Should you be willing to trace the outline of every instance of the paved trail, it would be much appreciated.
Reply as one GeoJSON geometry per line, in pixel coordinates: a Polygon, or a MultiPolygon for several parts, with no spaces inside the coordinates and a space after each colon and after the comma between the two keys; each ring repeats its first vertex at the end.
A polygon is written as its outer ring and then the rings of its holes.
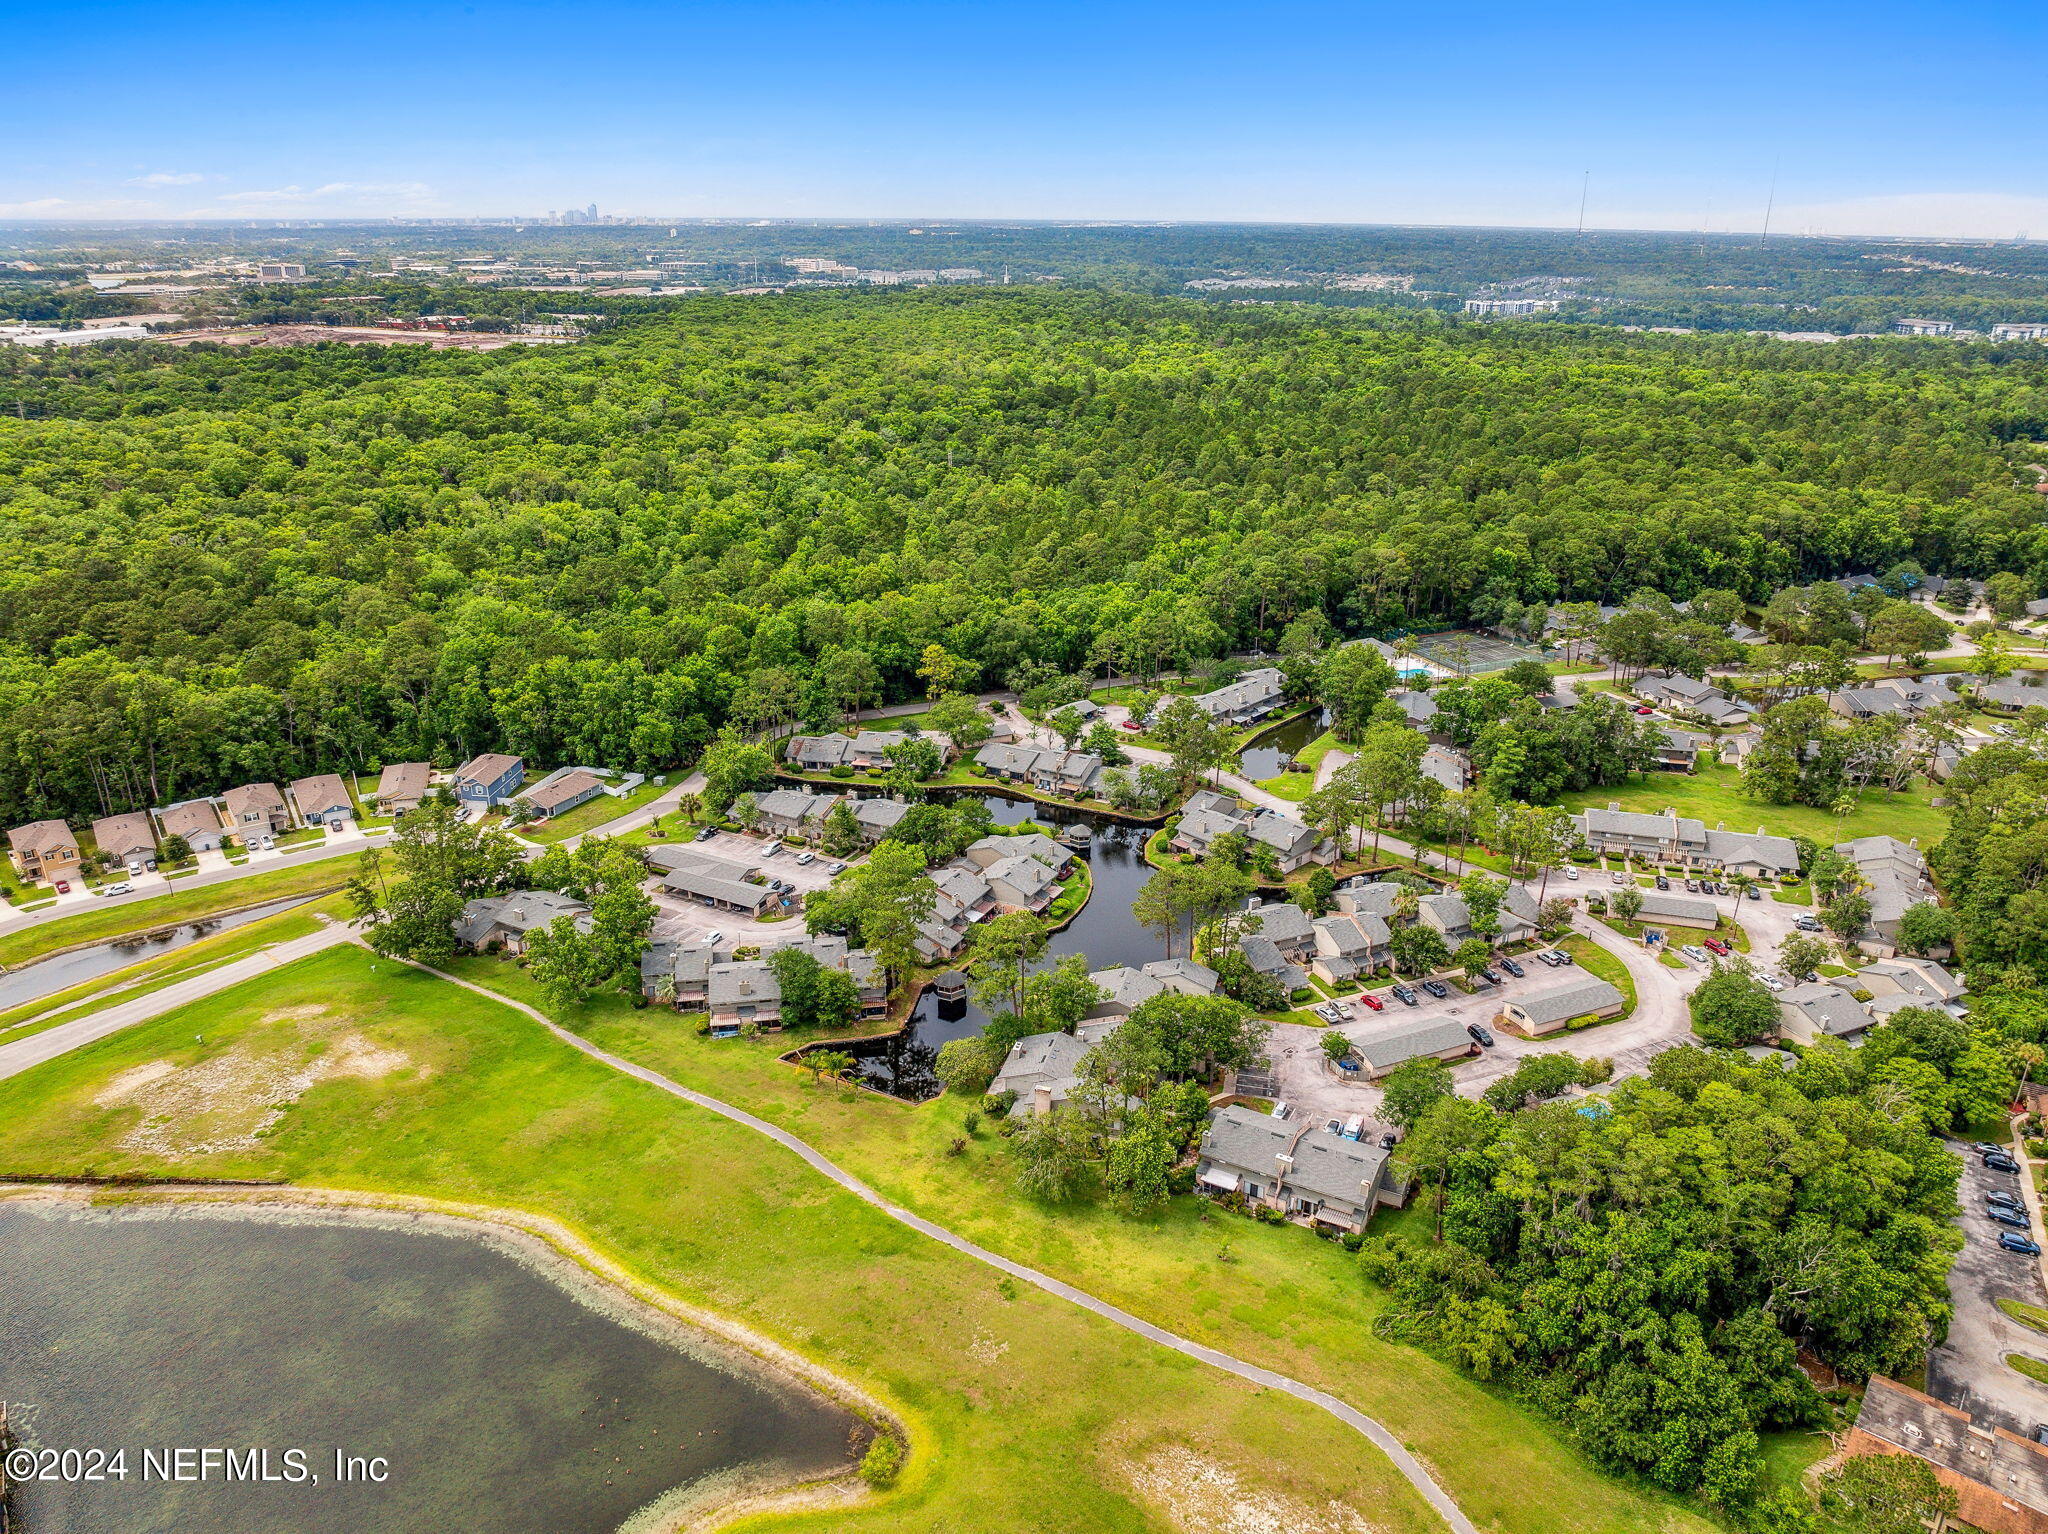
{"type": "Polygon", "coordinates": [[[534,1008],[430,966],[415,964],[419,969],[525,1014],[567,1045],[613,1069],[759,1133],[800,1157],[806,1164],[889,1217],[954,1250],[1067,1301],[1158,1344],[1269,1389],[1283,1392],[1326,1410],[1378,1446],[1456,1534],[1479,1534],[1474,1524],[1388,1428],[1329,1393],[1180,1336],[1060,1280],[995,1253],[893,1203],[796,1136],[740,1108],[685,1087],[655,1071],[612,1054],[565,1029],[534,1008]]]}
{"type": "Polygon", "coordinates": [[[125,1028],[147,1021],[352,938],[344,927],[334,926],[257,952],[137,998],[117,1004],[0,1047],[0,1079],[4,1079],[125,1028]]]}

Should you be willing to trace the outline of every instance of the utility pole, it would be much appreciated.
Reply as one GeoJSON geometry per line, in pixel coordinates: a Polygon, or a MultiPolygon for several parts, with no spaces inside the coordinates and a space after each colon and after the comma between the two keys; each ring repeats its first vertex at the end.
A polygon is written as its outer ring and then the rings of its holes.
{"type": "Polygon", "coordinates": [[[1590,184],[1590,169],[1584,172],[1582,183],[1582,195],[1578,218],[1577,237],[1582,239],[1585,225],[1585,217],[1590,184]]]}
{"type": "Polygon", "coordinates": [[[1774,167],[1767,197],[1767,204],[1759,246],[1759,250],[1767,242],[1775,200],[1775,192],[1779,171],[1779,162],[1774,157],[1774,167]]]}

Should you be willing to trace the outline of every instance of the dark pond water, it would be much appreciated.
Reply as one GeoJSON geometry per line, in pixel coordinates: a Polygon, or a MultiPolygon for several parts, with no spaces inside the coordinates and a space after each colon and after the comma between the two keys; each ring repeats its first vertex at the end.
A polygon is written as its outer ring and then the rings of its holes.
{"type": "Polygon", "coordinates": [[[1313,713],[1289,722],[1258,738],[1258,742],[1241,753],[1238,768],[1240,774],[1254,782],[1260,782],[1280,774],[1288,761],[1326,729],[1319,714],[1313,713]]]}
{"type": "MultiPolygon", "coordinates": [[[[1152,871],[1141,856],[1144,843],[1156,827],[1127,826],[1071,808],[985,795],[981,797],[1000,825],[1013,826],[1029,820],[1050,828],[1085,822],[1094,832],[1085,856],[1091,869],[1092,895],[1074,922],[1049,940],[1048,960],[1075,953],[1086,955],[1092,970],[1119,964],[1137,966],[1165,956],[1159,937],[1141,928],[1132,915],[1132,901],[1152,871]]],[[[895,1095],[922,1101],[941,1089],[933,1072],[938,1049],[946,1042],[980,1033],[988,1018],[972,1001],[942,1002],[928,989],[919,999],[903,1032],[889,1038],[850,1046],[865,1081],[895,1095]]]]}
{"type": "Polygon", "coordinates": [[[293,899],[167,928],[155,934],[138,933],[27,965],[0,976],[0,1009],[10,1008],[43,997],[186,946],[223,931],[277,914],[305,900],[293,899]]]}
{"type": "Polygon", "coordinates": [[[608,1534],[665,1497],[703,1496],[724,1483],[781,1482],[842,1469],[853,1419],[806,1392],[759,1375],[661,1317],[611,1305],[563,1260],[433,1225],[319,1215],[254,1218],[192,1212],[48,1213],[14,1205],[0,1210],[0,1384],[17,1437],[29,1448],[128,1449],[128,1480],[87,1485],[34,1482],[16,1487],[16,1512],[24,1534],[426,1534],[489,1528],[608,1534]],[[302,1449],[318,1484],[223,1483],[144,1481],[143,1448],[253,1449],[302,1449]],[[335,1451],[390,1461],[384,1484],[339,1484],[334,1474],[335,1451]]]}

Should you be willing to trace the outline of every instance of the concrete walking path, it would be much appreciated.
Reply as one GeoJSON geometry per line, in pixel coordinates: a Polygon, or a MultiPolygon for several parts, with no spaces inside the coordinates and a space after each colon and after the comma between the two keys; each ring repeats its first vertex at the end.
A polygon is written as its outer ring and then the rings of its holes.
{"type": "Polygon", "coordinates": [[[1475,1525],[1389,1429],[1331,1394],[1180,1336],[1060,1280],[995,1253],[893,1203],[796,1136],[740,1108],[685,1087],[658,1072],[613,1055],[564,1028],[534,1008],[433,967],[406,960],[421,970],[525,1014],[562,1042],[606,1066],[763,1135],[793,1153],[819,1173],[889,1217],[950,1248],[1075,1305],[1155,1343],[1269,1389],[1279,1391],[1326,1410],[1377,1446],[1456,1534],[1479,1534],[1475,1525]]]}
{"type": "Polygon", "coordinates": [[[348,929],[338,925],[259,951],[126,1002],[122,1002],[0,1047],[0,1079],[5,1079],[130,1026],[150,1020],[351,939],[348,929]]]}

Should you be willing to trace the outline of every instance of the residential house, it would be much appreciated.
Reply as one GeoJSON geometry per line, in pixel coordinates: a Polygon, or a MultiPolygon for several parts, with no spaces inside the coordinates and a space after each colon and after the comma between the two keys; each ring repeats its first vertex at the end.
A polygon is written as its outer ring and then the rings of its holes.
{"type": "Polygon", "coordinates": [[[825,819],[842,796],[834,793],[815,793],[808,790],[784,788],[774,790],[758,795],[755,800],[755,812],[760,828],[769,834],[801,840],[812,840],[822,834],[825,819]]]}
{"type": "Polygon", "coordinates": [[[1780,1037],[1803,1044],[1811,1044],[1824,1037],[1847,1038],[1860,1034],[1873,1025],[1874,1018],[1846,992],[1833,985],[1817,982],[1794,986],[1777,993],[1780,1016],[1780,1037]]]}
{"type": "Polygon", "coordinates": [[[1893,689],[1872,686],[1840,689],[1828,695],[1829,710],[1841,717],[1858,721],[1884,717],[1912,718],[1915,710],[1903,694],[1893,689]]]}
{"type": "Polygon", "coordinates": [[[1987,711],[2009,714],[2016,714],[2028,707],[2048,707],[2048,688],[2018,680],[1980,682],[1974,689],[1975,700],[1987,711]]]}
{"type": "Polygon", "coordinates": [[[723,850],[706,850],[693,842],[674,845],[651,845],[642,850],[647,864],[658,873],[668,873],[684,867],[737,882],[750,882],[760,877],[761,867],[740,857],[723,856],[723,850]]]}
{"type": "Polygon", "coordinates": [[[1277,667],[1261,667],[1248,672],[1236,680],[1205,694],[1194,696],[1191,701],[1213,719],[1240,726],[1265,718],[1280,708],[1285,700],[1283,675],[1277,667]]]}
{"type": "Polygon", "coordinates": [[[156,833],[147,812],[138,811],[96,819],[92,827],[93,838],[102,858],[115,865],[133,868],[153,861],[156,856],[156,833]]]}
{"type": "Polygon", "coordinates": [[[1987,1534],[2048,1534],[2048,1446],[1988,1420],[1981,1422],[1968,1413],[1887,1378],[1873,1374],[1866,1383],[1858,1414],[1844,1446],[1848,1455],[1881,1454],[1915,1458],[1930,1467],[1938,1481],[1957,1495],[1957,1514],[1949,1527],[1978,1529],[1987,1534]]]}
{"type": "Polygon", "coordinates": [[[49,819],[20,826],[9,833],[11,859],[17,872],[26,880],[53,880],[74,873],[79,865],[80,850],[75,836],[67,824],[59,819],[49,819]]]}
{"type": "Polygon", "coordinates": [[[1247,832],[1252,816],[1251,809],[1232,796],[1206,788],[1195,793],[1183,805],[1168,844],[1172,851],[1206,857],[1217,841],[1228,836],[1247,832]]]}
{"type": "Polygon", "coordinates": [[[1389,1171],[1389,1154],[1368,1141],[1354,1141],[1318,1128],[1308,1119],[1279,1119],[1244,1106],[1229,1106],[1213,1113],[1198,1153],[1196,1187],[1209,1194],[1236,1194],[1252,1205],[1276,1209],[1305,1222],[1353,1232],[1363,1230],[1379,1204],[1400,1205],[1406,1192],[1389,1171]]]}
{"type": "Polygon", "coordinates": [[[1356,1042],[1355,1047],[1368,1077],[1377,1080],[1408,1061],[1427,1058],[1450,1060],[1465,1058],[1477,1053],[1479,1047],[1466,1030],[1465,1025],[1454,1018],[1437,1016],[1421,1018],[1356,1042]]]}
{"type": "Polygon", "coordinates": [[[491,807],[513,796],[522,784],[524,775],[523,758],[499,753],[482,753],[470,759],[455,770],[452,785],[459,800],[466,804],[491,807]]]}
{"type": "Polygon", "coordinates": [[[1080,1062],[1091,1047],[1073,1035],[1057,1032],[1026,1036],[1013,1044],[990,1086],[990,1094],[1017,1093],[1010,1115],[1014,1117],[1045,1114],[1064,1103],[1078,1086],[1080,1062]]]}
{"type": "Polygon", "coordinates": [[[1500,1024],[1533,1039],[1563,1030],[1570,1022],[1587,1017],[1607,1018],[1620,1014],[1627,1002],[1622,992],[1610,983],[1595,976],[1582,974],[1571,980],[1513,997],[1503,1002],[1499,1017],[1500,1024]]]}
{"type": "Polygon", "coordinates": [[[848,764],[852,742],[846,735],[835,732],[819,736],[793,736],[786,744],[784,755],[787,762],[799,771],[828,771],[834,767],[848,764]]]}
{"type": "Polygon", "coordinates": [[[1417,919],[1419,924],[1433,928],[1441,934],[1449,947],[1454,949],[1462,942],[1474,936],[1469,909],[1462,897],[1452,891],[1421,896],[1417,903],[1417,919]]]}
{"type": "Polygon", "coordinates": [[[1623,811],[1612,802],[1606,809],[1589,809],[1574,817],[1587,844],[1598,854],[1626,856],[1645,862],[1781,877],[1798,873],[1798,849],[1791,839],[1758,831],[1754,833],[1731,832],[1719,827],[1709,832],[1697,819],[1678,816],[1674,809],[1658,814],[1623,811]]]}
{"type": "Polygon", "coordinates": [[[1886,957],[1896,952],[1900,925],[1907,909],[1916,904],[1931,902],[1937,898],[1926,864],[1915,842],[1904,842],[1889,836],[1870,836],[1838,844],[1832,849],[1856,867],[1868,887],[1864,892],[1872,910],[1869,921],[1857,941],[1863,952],[1886,957]]]}
{"type": "Polygon", "coordinates": [[[1300,907],[1290,902],[1270,902],[1249,909],[1246,930],[1273,942],[1289,959],[1304,959],[1314,946],[1314,930],[1311,920],[1300,907]]]}
{"type": "Polygon", "coordinates": [[[1473,777],[1472,762],[1464,752],[1452,747],[1431,745],[1424,752],[1418,762],[1418,768],[1424,778],[1439,785],[1447,792],[1461,792],[1469,787],[1473,777]]]}
{"type": "Polygon", "coordinates": [[[951,754],[951,739],[944,734],[926,733],[916,735],[905,730],[861,730],[849,741],[845,761],[858,769],[885,769],[893,765],[893,752],[902,744],[912,739],[922,739],[937,749],[943,763],[951,754]]]}
{"type": "Polygon", "coordinates": [[[1027,784],[1040,792],[1068,797],[1087,797],[1096,791],[1103,767],[1100,758],[1092,753],[989,742],[976,753],[975,764],[983,773],[1007,781],[1027,784]]]}
{"type": "Polygon", "coordinates": [[[1945,1010],[1960,1018],[1967,1013],[1961,1002],[1965,993],[1962,981],[1936,960],[1901,955],[1875,960],[1849,976],[1836,977],[1838,983],[1870,993],[1873,1005],[1895,995],[1903,998],[1897,1005],[1945,1010]]]}
{"type": "Polygon", "coordinates": [[[1109,994],[1107,999],[1096,1004],[1086,1016],[1092,1020],[1121,1018],[1157,995],[1170,991],[1193,995],[1214,995],[1219,981],[1214,970],[1188,959],[1155,960],[1138,968],[1120,965],[1090,973],[1090,980],[1109,994]]]}
{"type": "Polygon", "coordinates": [[[682,940],[670,939],[653,941],[640,960],[641,992],[650,1001],[670,1003],[680,1012],[705,1011],[708,1006],[708,983],[711,966],[730,957],[716,934],[682,940]],[[664,980],[668,994],[664,997],[664,980]]]}
{"type": "Polygon", "coordinates": [[[919,923],[913,945],[920,961],[930,964],[957,957],[967,947],[968,931],[965,925],[958,925],[937,914],[919,923]]]}
{"type": "Polygon", "coordinates": [[[550,819],[566,813],[602,795],[605,788],[603,781],[592,773],[581,769],[572,770],[552,775],[517,796],[517,803],[529,807],[537,818],[550,819]]]}
{"type": "Polygon", "coordinates": [[[294,781],[289,788],[291,800],[304,824],[311,826],[354,822],[356,811],[354,799],[341,777],[335,774],[317,774],[294,781]]]}
{"type": "Polygon", "coordinates": [[[222,797],[225,819],[231,831],[247,844],[257,837],[279,835],[292,828],[292,818],[281,791],[271,783],[251,783],[229,789],[222,797]]]}
{"type": "Polygon", "coordinates": [[[1374,914],[1337,912],[1313,922],[1313,951],[1309,961],[1311,974],[1330,986],[1346,985],[1388,962],[1391,931],[1385,919],[1374,914]]]}
{"type": "Polygon", "coordinates": [[[863,841],[870,846],[878,844],[892,831],[909,812],[911,807],[907,802],[892,798],[858,798],[851,801],[851,810],[859,827],[863,841]]]}
{"type": "Polygon", "coordinates": [[[1270,846],[1282,875],[1290,874],[1311,863],[1328,864],[1335,862],[1339,854],[1335,843],[1301,820],[1278,811],[1264,808],[1254,811],[1245,829],[1249,842],[1254,846],[1270,846]]]}
{"type": "Polygon", "coordinates": [[[788,904],[784,897],[764,885],[733,876],[732,866],[706,862],[681,862],[671,867],[661,879],[661,888],[671,895],[692,900],[711,908],[724,909],[757,918],[771,909],[779,909],[788,904]]]}
{"type": "Polygon", "coordinates": [[[1632,685],[1636,694],[1673,712],[1699,718],[1717,727],[1733,727],[1748,723],[1754,712],[1749,705],[1730,698],[1719,688],[1698,679],[1678,674],[1667,676],[1647,676],[1636,680],[1632,685]]]}
{"type": "Polygon", "coordinates": [[[1637,920],[1646,924],[1673,925],[1709,929],[1717,928],[1721,913],[1712,899],[1692,896],[1674,891],[1667,892],[1650,889],[1640,891],[1641,900],[1637,920]]]}
{"type": "MultiPolygon", "coordinates": [[[[782,1025],[782,996],[780,981],[767,955],[757,960],[713,962],[706,975],[706,1006],[709,1026],[714,1036],[728,1036],[751,1024],[765,1031],[779,1031],[782,1025]]],[[[887,1013],[885,976],[879,960],[867,950],[851,949],[843,937],[817,935],[776,945],[807,952],[823,966],[843,970],[854,979],[859,996],[858,1017],[873,1018],[887,1013]]]]}
{"type": "Polygon", "coordinates": [[[1712,737],[1668,727],[1660,730],[1661,740],[1657,748],[1656,765],[1663,770],[1691,773],[1696,771],[1700,752],[1713,749],[1714,741],[1712,737]]]}
{"type": "Polygon", "coordinates": [[[1434,728],[1433,722],[1440,710],[1428,693],[1413,689],[1407,689],[1390,694],[1389,700],[1403,709],[1410,727],[1427,732],[1434,728]]]}
{"type": "Polygon", "coordinates": [[[1043,912],[1059,894],[1059,878],[1049,865],[1030,855],[1018,854],[992,863],[979,871],[989,888],[998,908],[1004,911],[1043,912]]]}
{"type": "Polygon", "coordinates": [[[467,903],[454,931],[457,945],[480,952],[496,946],[513,955],[525,953],[533,931],[551,926],[559,918],[570,917],[579,932],[590,929],[590,906],[580,899],[558,892],[539,890],[476,899],[467,903]]]}
{"type": "Polygon", "coordinates": [[[227,831],[212,800],[196,799],[171,805],[155,812],[165,842],[174,837],[184,840],[194,853],[220,849],[227,831]]]}
{"type": "Polygon", "coordinates": [[[1416,893],[1405,885],[1385,880],[1370,880],[1358,875],[1340,885],[1334,901],[1335,910],[1346,913],[1377,916],[1390,926],[1403,921],[1402,911],[1407,898],[1416,893]]]}
{"type": "Polygon", "coordinates": [[[1028,856],[1046,865],[1056,875],[1063,876],[1072,866],[1075,856],[1057,841],[1037,831],[1011,836],[991,835],[969,845],[962,855],[978,869],[987,870],[993,865],[1015,856],[1028,856]]]}
{"type": "Polygon", "coordinates": [[[381,815],[393,817],[409,813],[419,805],[432,787],[432,767],[424,762],[390,764],[382,769],[375,797],[377,808],[381,815]]]}

